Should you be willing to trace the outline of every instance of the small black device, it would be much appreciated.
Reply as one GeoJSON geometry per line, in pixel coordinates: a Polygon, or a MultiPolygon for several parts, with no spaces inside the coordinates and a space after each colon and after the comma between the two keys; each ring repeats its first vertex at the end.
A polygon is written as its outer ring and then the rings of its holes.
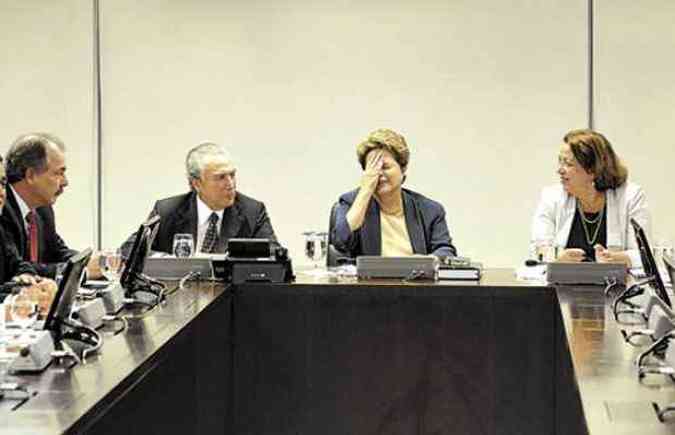
{"type": "Polygon", "coordinates": [[[63,341],[66,340],[74,345],[83,359],[90,353],[96,352],[102,346],[102,338],[95,330],[78,322],[71,320],[71,313],[80,285],[84,270],[92,254],[92,249],[88,248],[72,257],[67,261],[59,287],[53,300],[44,324],[44,329],[50,331],[54,340],[54,347],[59,350],[63,350],[63,341]]]}
{"type": "Polygon", "coordinates": [[[674,258],[667,254],[663,254],[663,261],[670,279],[671,285],[675,285],[675,258],[674,258]]]}
{"type": "Polygon", "coordinates": [[[224,260],[212,260],[214,277],[222,279],[226,282],[236,284],[248,282],[258,282],[281,283],[292,282],[295,278],[293,274],[292,265],[287,249],[282,247],[268,239],[230,239],[228,243],[228,252],[224,260]]]}
{"type": "Polygon", "coordinates": [[[274,246],[272,242],[268,239],[235,238],[228,241],[227,250],[229,257],[236,258],[268,258],[273,255],[274,246]]]}
{"type": "Polygon", "coordinates": [[[657,296],[670,307],[672,308],[672,304],[670,298],[667,293],[665,286],[661,277],[655,260],[644,229],[640,226],[636,220],[631,218],[630,222],[633,227],[645,274],[647,277],[652,278],[649,283],[656,293],[657,296]]]}
{"type": "Polygon", "coordinates": [[[132,298],[139,295],[138,302],[147,305],[153,305],[161,300],[165,286],[161,283],[143,274],[145,263],[150,251],[155,237],[159,228],[160,219],[160,215],[154,215],[141,225],[136,235],[132,249],[120,278],[120,283],[125,290],[126,296],[132,298]],[[149,301],[154,299],[154,303],[149,301]]]}
{"type": "Polygon", "coordinates": [[[80,281],[86,266],[92,254],[92,249],[88,248],[70,258],[67,262],[58,289],[50,306],[44,325],[44,329],[56,332],[64,322],[68,322],[80,285],[80,281]]]}

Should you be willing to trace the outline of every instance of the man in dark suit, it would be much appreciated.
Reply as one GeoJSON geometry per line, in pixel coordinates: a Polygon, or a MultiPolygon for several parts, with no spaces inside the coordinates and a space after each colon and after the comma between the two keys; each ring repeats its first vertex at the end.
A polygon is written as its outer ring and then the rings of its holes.
{"type": "MultiPolygon", "coordinates": [[[[264,204],[236,191],[236,168],[228,152],[224,147],[207,141],[191,149],[186,158],[186,168],[191,192],[157,201],[150,215],[161,215],[160,225],[152,247],[154,251],[173,253],[173,235],[183,233],[191,234],[195,243],[195,251],[203,253],[222,253],[226,251],[229,238],[267,238],[276,242],[276,237],[264,204]]],[[[133,235],[122,247],[123,255],[129,256],[133,241],[133,235]]]]}
{"type": "MultiPolygon", "coordinates": [[[[53,278],[56,273],[57,265],[65,261],[77,252],[69,248],[56,231],[53,204],[68,184],[63,143],[58,137],[45,133],[32,133],[18,137],[6,155],[7,191],[7,201],[2,214],[2,224],[8,237],[12,239],[21,257],[31,263],[39,275],[53,278]]],[[[88,270],[91,277],[99,277],[98,256],[92,256],[88,270]]]]}
{"type": "MultiPolygon", "coordinates": [[[[52,280],[44,280],[38,283],[39,278],[36,276],[36,272],[30,263],[24,261],[20,258],[15,245],[5,234],[4,228],[0,225],[0,303],[2,303],[6,297],[20,290],[25,291],[35,302],[39,303],[41,309],[48,307],[55,294],[56,287],[52,280]],[[15,287],[15,282],[20,282],[25,285],[23,288],[15,287]]],[[[6,201],[6,193],[7,181],[4,168],[2,164],[3,159],[0,156],[0,212],[4,208],[6,201]]],[[[1,316],[6,313],[0,313],[1,316]]]]}

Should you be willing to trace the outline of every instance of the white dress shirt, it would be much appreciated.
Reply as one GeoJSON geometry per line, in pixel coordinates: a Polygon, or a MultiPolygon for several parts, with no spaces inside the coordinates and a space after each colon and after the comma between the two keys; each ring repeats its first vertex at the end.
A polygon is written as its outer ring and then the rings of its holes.
{"type": "Polygon", "coordinates": [[[218,216],[218,220],[216,226],[219,235],[222,222],[222,219],[224,210],[215,211],[210,209],[201,199],[197,194],[197,216],[198,220],[197,225],[197,243],[196,252],[198,253],[202,251],[202,246],[209,224],[209,218],[214,211],[218,216]]]}
{"type": "MultiPolygon", "coordinates": [[[[626,182],[616,189],[610,189],[606,191],[606,211],[607,247],[617,247],[627,252],[633,267],[640,267],[642,264],[633,228],[630,224],[630,218],[635,219],[642,227],[651,240],[651,221],[644,192],[638,185],[626,182]]],[[[576,210],[576,199],[567,193],[561,185],[557,184],[543,189],[541,197],[532,221],[530,247],[530,257],[535,258],[537,244],[545,241],[561,247],[566,246],[570,233],[576,210]]]]}

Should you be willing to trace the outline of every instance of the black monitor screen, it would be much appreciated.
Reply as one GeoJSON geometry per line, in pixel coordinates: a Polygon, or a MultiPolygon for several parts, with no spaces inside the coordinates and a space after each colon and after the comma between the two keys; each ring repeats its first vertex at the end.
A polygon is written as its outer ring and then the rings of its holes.
{"type": "Polygon", "coordinates": [[[675,283],[675,259],[672,257],[666,254],[663,255],[663,260],[672,285],[675,283]]]}
{"type": "Polygon", "coordinates": [[[71,257],[67,262],[57,291],[50,307],[44,326],[44,330],[55,330],[57,326],[57,320],[62,321],[66,321],[69,317],[80,286],[82,275],[87,264],[92,254],[92,249],[89,248],[71,257]]]}
{"type": "Polygon", "coordinates": [[[658,297],[664,301],[669,307],[672,307],[671,302],[662,279],[660,275],[647,238],[644,229],[639,225],[635,219],[631,219],[630,221],[635,233],[636,240],[639,250],[646,277],[651,277],[654,279],[649,283],[656,292],[658,297]]]}
{"type": "Polygon", "coordinates": [[[139,276],[143,271],[145,265],[145,261],[151,249],[154,238],[159,228],[160,216],[155,215],[142,224],[137,232],[131,252],[128,258],[120,279],[120,284],[128,291],[135,276],[139,276]]]}

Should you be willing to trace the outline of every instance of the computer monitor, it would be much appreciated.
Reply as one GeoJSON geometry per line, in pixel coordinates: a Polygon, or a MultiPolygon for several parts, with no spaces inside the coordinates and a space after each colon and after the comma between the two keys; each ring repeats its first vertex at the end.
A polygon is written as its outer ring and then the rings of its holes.
{"type": "Polygon", "coordinates": [[[146,259],[151,249],[155,237],[159,227],[160,215],[155,215],[142,224],[137,232],[131,252],[128,258],[120,279],[120,284],[129,292],[133,292],[134,283],[135,279],[141,277],[145,264],[146,259]]]}
{"type": "Polygon", "coordinates": [[[70,316],[72,308],[78,292],[83,272],[92,254],[92,249],[89,248],[73,256],[67,261],[58,289],[50,306],[44,325],[44,329],[56,332],[62,323],[67,322],[70,316]]]}
{"type": "Polygon", "coordinates": [[[659,298],[661,298],[668,306],[672,308],[672,304],[670,298],[667,293],[665,286],[661,277],[645,232],[643,228],[638,224],[636,220],[631,218],[630,222],[634,230],[637,244],[639,249],[644,270],[647,277],[651,277],[650,285],[654,290],[659,298]]]}
{"type": "Polygon", "coordinates": [[[667,254],[664,254],[663,257],[664,265],[666,266],[666,270],[669,276],[671,284],[671,286],[675,286],[675,258],[674,258],[667,254]]]}

